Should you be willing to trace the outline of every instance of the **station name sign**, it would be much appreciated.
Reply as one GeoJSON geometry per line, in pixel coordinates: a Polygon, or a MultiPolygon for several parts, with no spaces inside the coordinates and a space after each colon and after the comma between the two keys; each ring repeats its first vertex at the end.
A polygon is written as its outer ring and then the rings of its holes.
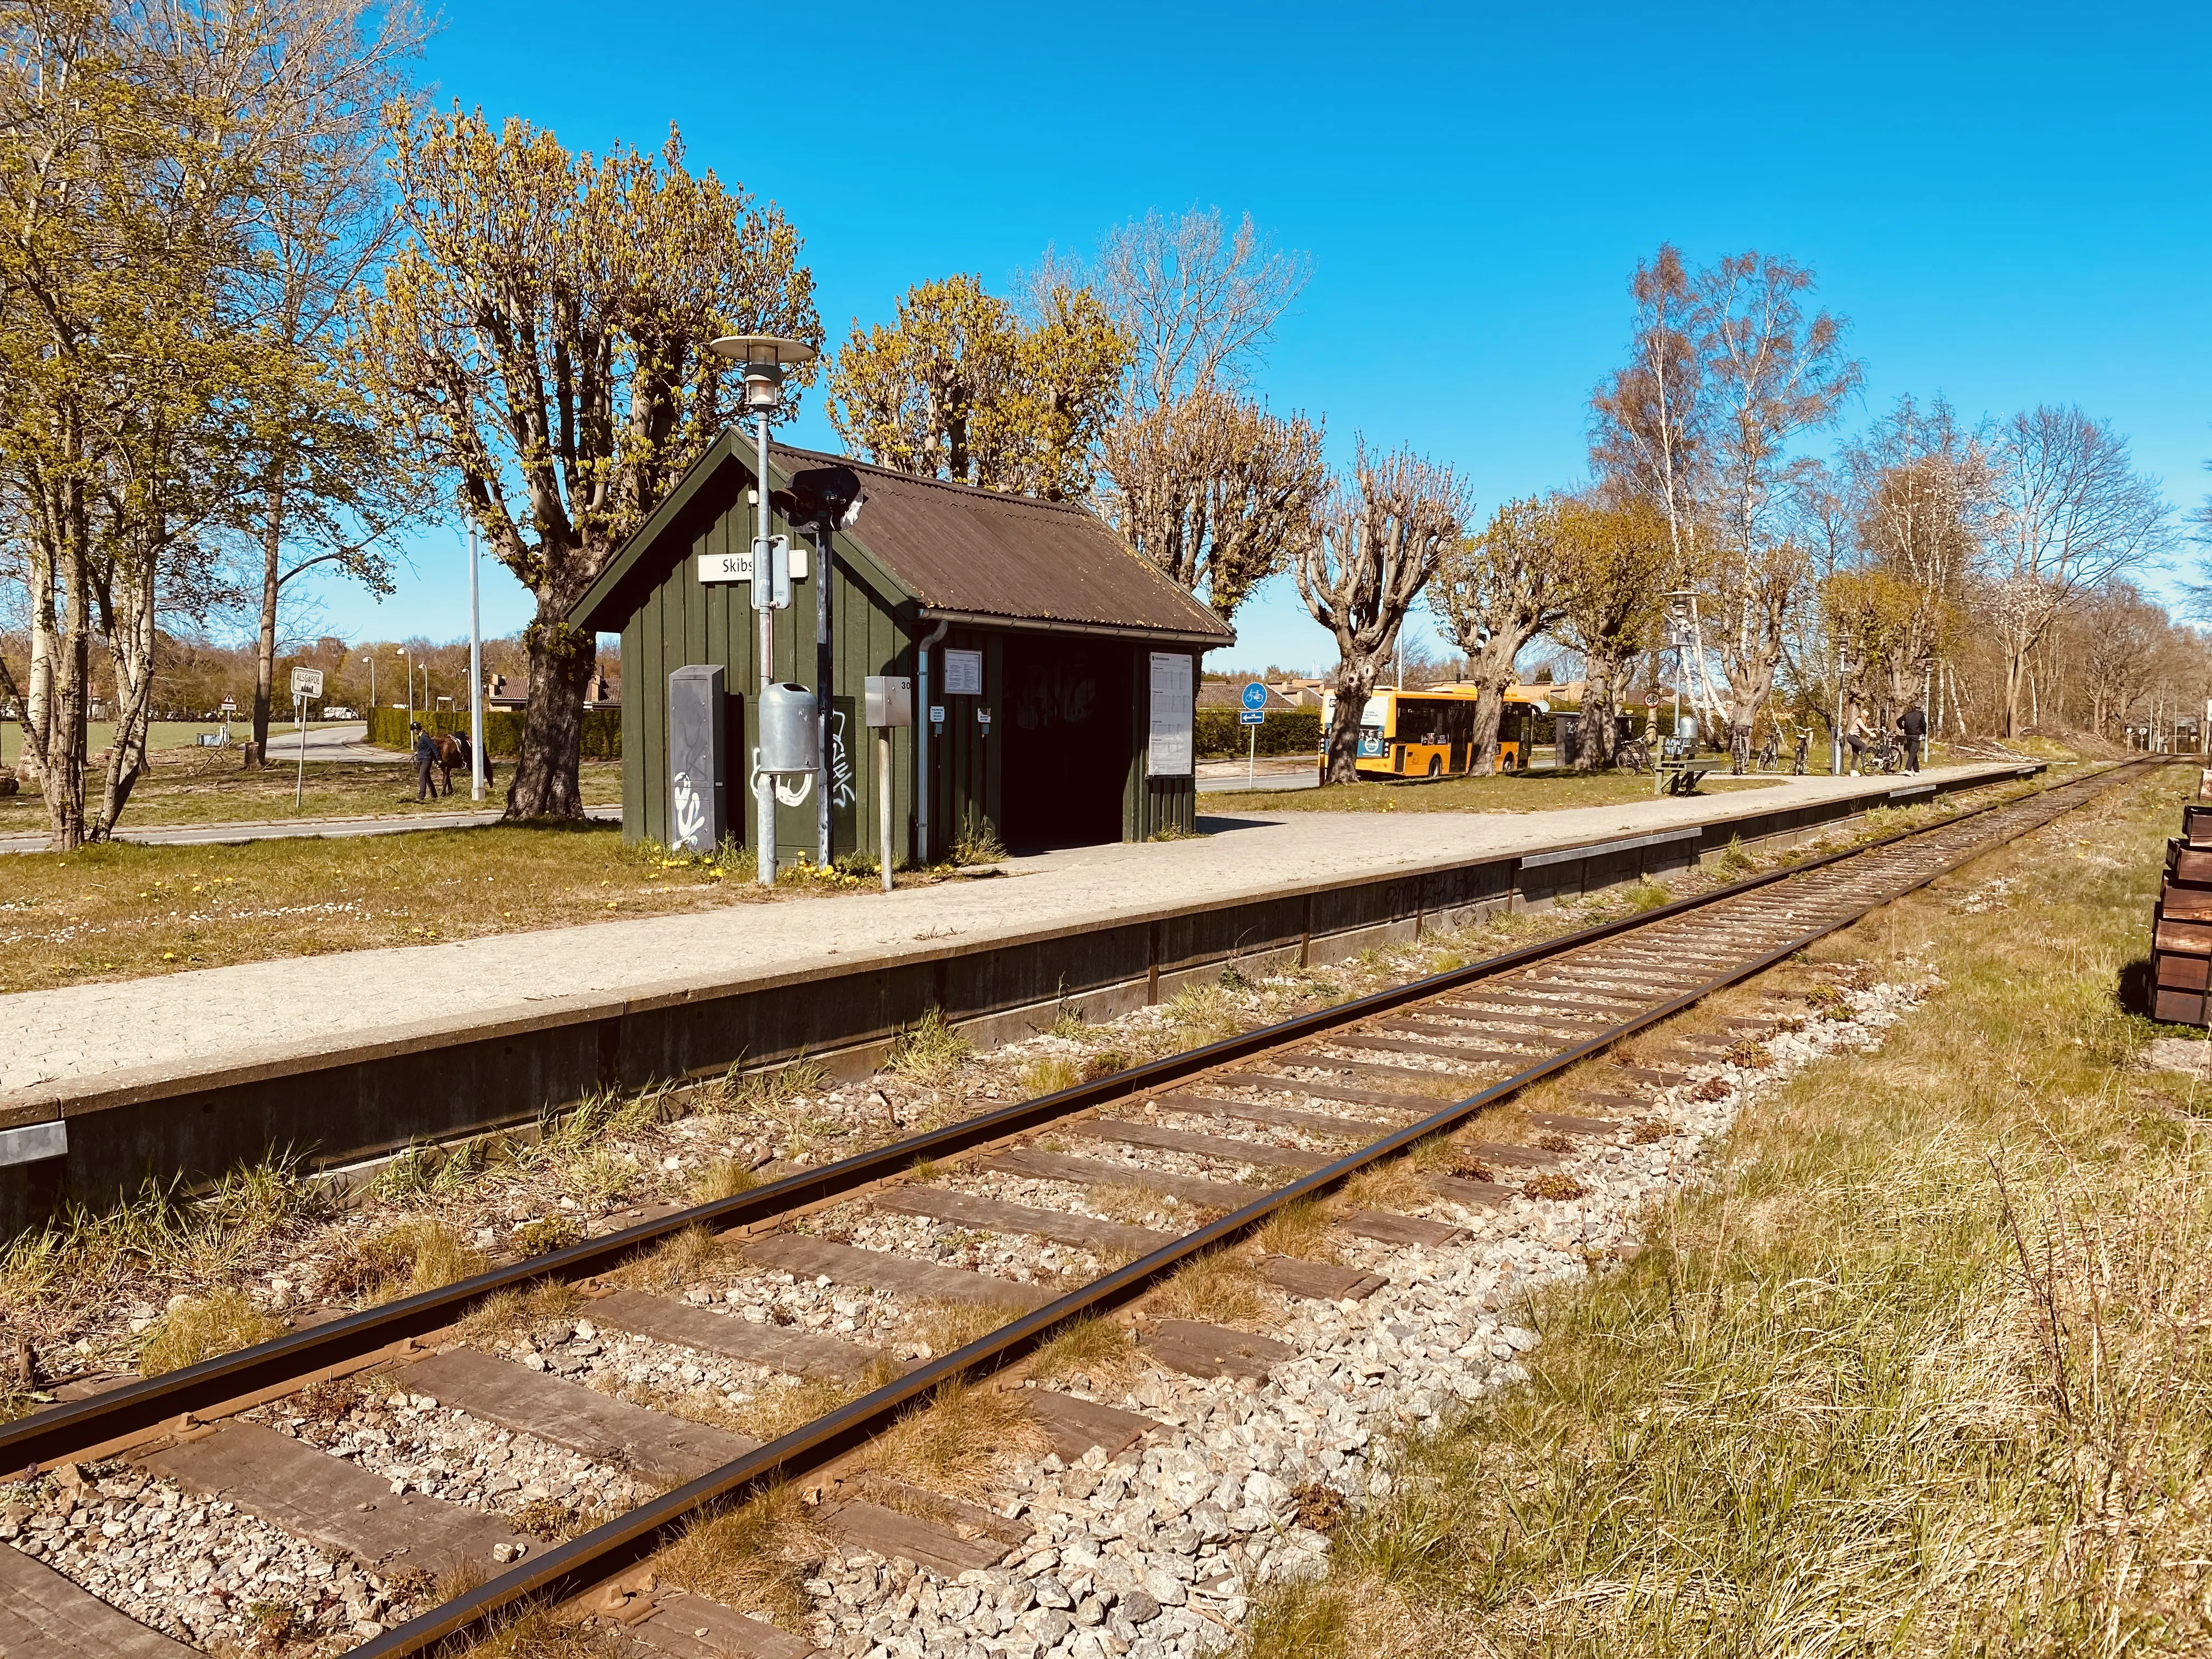
{"type": "MultiPolygon", "coordinates": [[[[749,545],[726,553],[697,555],[696,560],[697,580],[703,584],[732,583],[750,583],[752,576],[753,551],[749,545]]],[[[803,580],[809,574],[811,550],[802,542],[794,538],[789,549],[793,580],[803,580]]]]}

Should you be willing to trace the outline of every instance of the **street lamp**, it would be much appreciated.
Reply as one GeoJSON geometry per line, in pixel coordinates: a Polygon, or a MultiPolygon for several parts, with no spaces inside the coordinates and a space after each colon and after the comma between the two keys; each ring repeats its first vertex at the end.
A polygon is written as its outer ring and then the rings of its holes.
{"type": "Polygon", "coordinates": [[[362,653],[362,660],[368,664],[371,677],[371,691],[370,708],[373,720],[377,703],[375,672],[376,659],[374,652],[362,653]]]}
{"type": "MultiPolygon", "coordinates": [[[[767,335],[741,335],[714,338],[708,346],[718,357],[744,366],[744,410],[756,420],[757,438],[757,529],[752,551],[750,592],[757,614],[759,685],[763,694],[775,684],[773,665],[775,602],[780,590],[787,604],[788,580],[777,581],[777,552],[770,534],[769,445],[771,421],[780,406],[786,369],[813,362],[818,353],[802,341],[767,335]]],[[[775,874],[775,799],[770,778],[756,766],[751,782],[756,801],[757,879],[761,884],[773,884],[775,874]]],[[[756,717],[763,738],[766,734],[767,698],[762,696],[756,717]]]]}
{"type": "Polygon", "coordinates": [[[408,744],[411,750],[413,741],[411,734],[414,722],[414,675],[411,651],[404,647],[395,647],[395,654],[400,654],[405,659],[410,734],[408,744]]]}

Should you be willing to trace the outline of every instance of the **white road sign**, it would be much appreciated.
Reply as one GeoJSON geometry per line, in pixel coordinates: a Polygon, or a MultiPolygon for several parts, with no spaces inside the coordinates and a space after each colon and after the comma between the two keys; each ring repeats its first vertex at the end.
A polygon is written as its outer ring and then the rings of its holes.
{"type": "Polygon", "coordinates": [[[319,669],[295,667],[291,672],[291,689],[294,702],[299,702],[322,699],[325,673],[319,669]]]}

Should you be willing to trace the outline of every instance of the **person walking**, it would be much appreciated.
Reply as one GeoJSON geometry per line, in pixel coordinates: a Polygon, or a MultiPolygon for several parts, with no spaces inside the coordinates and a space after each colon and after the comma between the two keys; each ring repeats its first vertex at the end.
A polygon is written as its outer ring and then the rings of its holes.
{"type": "Polygon", "coordinates": [[[1921,757],[1927,729],[1927,716],[1915,701],[1910,704],[1898,720],[1898,728],[1904,739],[1905,770],[1917,775],[1921,769],[1921,757]]]}
{"type": "Polygon", "coordinates": [[[1871,732],[1860,707],[1855,703],[1850,708],[1850,716],[1844,732],[1844,740],[1850,751],[1849,775],[1860,776],[1860,765],[1870,742],[1871,732]]]}
{"type": "Polygon", "coordinates": [[[413,755],[418,778],[418,802],[434,797],[435,792],[432,781],[433,769],[438,757],[434,742],[418,720],[410,724],[410,730],[413,735],[413,755]]]}

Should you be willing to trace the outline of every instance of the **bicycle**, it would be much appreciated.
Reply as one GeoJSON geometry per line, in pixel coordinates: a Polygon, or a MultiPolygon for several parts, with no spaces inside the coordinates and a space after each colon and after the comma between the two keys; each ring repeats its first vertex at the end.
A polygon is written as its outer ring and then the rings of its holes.
{"type": "Polygon", "coordinates": [[[1778,728],[1769,732],[1764,743],[1758,751],[1755,759],[1756,769],[1762,772],[1771,772],[1778,769],[1779,750],[1779,732],[1778,728]]]}
{"type": "Polygon", "coordinates": [[[1802,727],[1797,729],[1794,749],[1792,772],[1794,775],[1803,776],[1808,773],[1810,727],[1802,727]]]}
{"type": "Polygon", "coordinates": [[[1617,747],[1613,763],[1616,769],[1625,772],[1640,773],[1650,771],[1653,764],[1651,751],[1648,740],[1639,738],[1625,740],[1617,747]]]}
{"type": "Polygon", "coordinates": [[[1752,756],[1748,735],[1738,734],[1731,738],[1730,744],[1731,775],[1744,776],[1749,771],[1752,756]]]}

